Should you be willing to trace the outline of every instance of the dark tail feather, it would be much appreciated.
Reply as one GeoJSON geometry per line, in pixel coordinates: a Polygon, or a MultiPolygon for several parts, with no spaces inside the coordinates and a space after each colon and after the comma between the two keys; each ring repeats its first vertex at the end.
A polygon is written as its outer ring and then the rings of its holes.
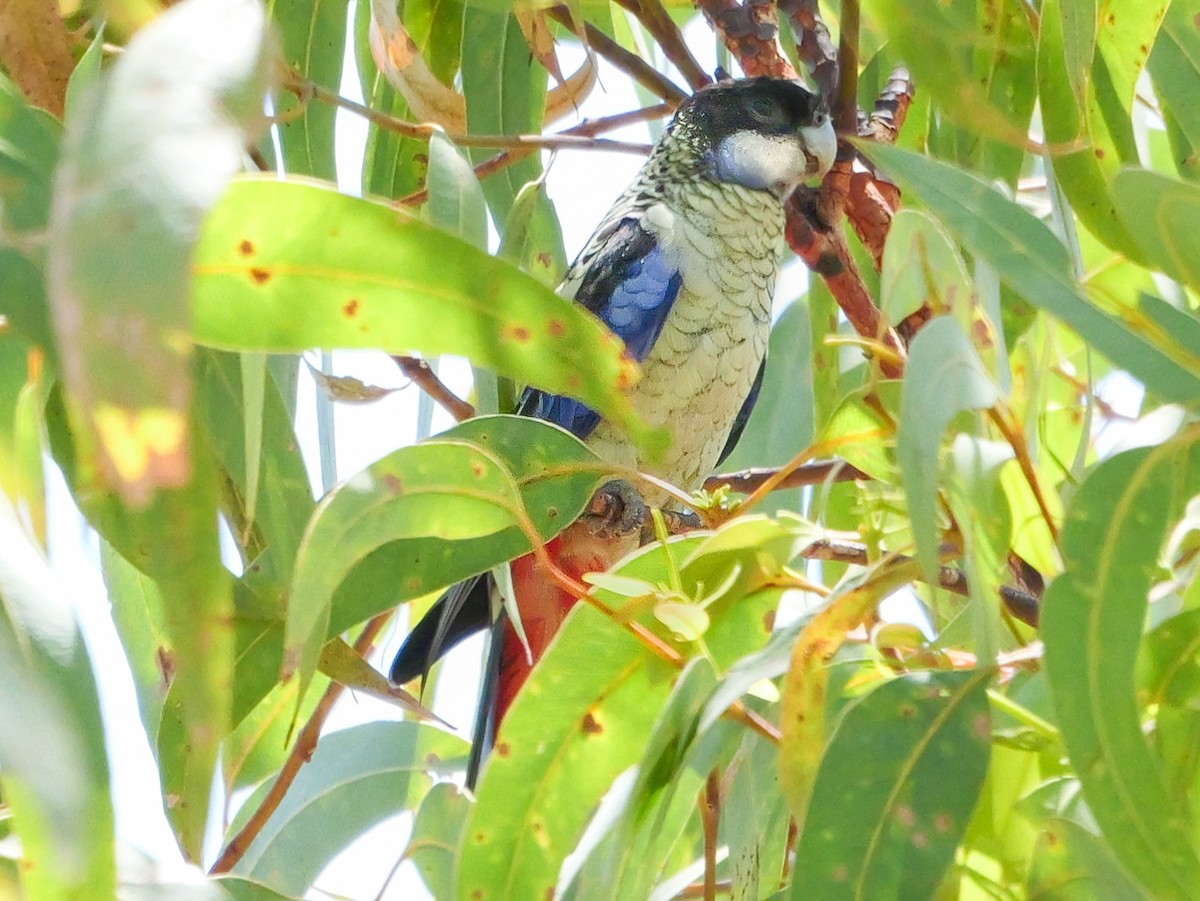
{"type": "Polygon", "coordinates": [[[407,637],[392,663],[389,678],[394,684],[403,684],[415,678],[427,675],[432,665],[448,651],[466,638],[487,628],[491,621],[490,602],[490,578],[481,575],[457,584],[443,594],[407,637]]]}
{"type": "Polygon", "coordinates": [[[494,744],[497,725],[498,693],[507,617],[502,614],[492,626],[488,644],[488,652],[480,690],[480,697],[472,732],[472,741],[466,776],[466,786],[472,790],[476,787],[480,773],[488,752],[494,744]]]}

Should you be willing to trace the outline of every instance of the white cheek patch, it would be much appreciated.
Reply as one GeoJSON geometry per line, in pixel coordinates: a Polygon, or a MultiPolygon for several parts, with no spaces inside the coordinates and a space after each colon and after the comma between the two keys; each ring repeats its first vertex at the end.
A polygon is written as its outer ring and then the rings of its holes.
{"type": "Polygon", "coordinates": [[[832,166],[836,152],[836,137],[831,123],[826,119],[821,125],[802,128],[798,134],[789,136],[767,136],[751,131],[740,131],[729,136],[720,143],[715,152],[715,168],[718,178],[756,190],[770,190],[783,195],[807,176],[822,175],[832,166]]]}
{"type": "Polygon", "coordinates": [[[725,138],[717,147],[715,157],[716,173],[721,180],[736,183],[754,190],[776,190],[797,180],[809,167],[799,137],[767,136],[749,131],[739,131],[725,138]]]}

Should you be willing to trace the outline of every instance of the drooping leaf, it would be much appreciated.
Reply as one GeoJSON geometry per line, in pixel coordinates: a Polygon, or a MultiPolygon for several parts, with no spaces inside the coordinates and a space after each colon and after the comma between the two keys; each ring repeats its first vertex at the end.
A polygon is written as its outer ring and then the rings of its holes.
{"type": "Polygon", "coordinates": [[[829,702],[830,673],[828,664],[846,640],[847,633],[868,618],[879,603],[898,588],[916,577],[919,569],[914,561],[897,564],[886,561],[856,579],[843,583],[824,608],[807,622],[792,648],[789,668],[783,684],[780,724],[781,734],[779,764],[783,792],[797,824],[803,827],[826,742],[826,719],[829,702]]]}
{"type": "Polygon", "coordinates": [[[197,437],[204,431],[194,416],[190,424],[192,479],[181,488],[157,490],[144,508],[129,509],[111,488],[97,484],[93,475],[80,467],[60,390],[53,391],[46,408],[46,423],[52,452],[76,500],[90,522],[121,556],[156,583],[162,601],[163,621],[173,651],[170,692],[163,716],[171,720],[178,758],[187,765],[174,770],[160,763],[164,781],[176,802],[167,809],[184,851],[199,860],[206,826],[211,784],[220,742],[229,727],[234,643],[233,609],[229,573],[221,562],[218,536],[216,475],[197,437]]]}
{"type": "MultiPolygon", "coordinates": [[[[1103,91],[1113,92],[1112,80],[1103,54],[1084,60],[1089,68],[1082,74],[1068,70],[1074,55],[1068,42],[1073,34],[1065,28],[1073,21],[1074,3],[1049,0],[1043,5],[1038,56],[1039,94],[1047,142],[1059,149],[1051,155],[1054,174],[1080,220],[1108,246],[1137,259],[1141,250],[1118,214],[1112,195],[1112,181],[1124,163],[1136,162],[1136,152],[1131,159],[1128,152],[1132,137],[1128,111],[1119,106],[1106,117],[1103,107],[1103,91]],[[1083,145],[1078,149],[1066,150],[1073,145],[1083,145]]],[[[1090,34],[1088,44],[1079,52],[1088,53],[1095,36],[1090,34]]]]}
{"type": "Polygon", "coordinates": [[[1134,672],[1149,589],[1154,579],[1160,547],[1170,524],[1188,499],[1200,490],[1200,463],[1195,443],[1184,436],[1159,447],[1125,452],[1098,466],[1079,488],[1064,524],[1060,543],[1067,569],[1046,592],[1041,620],[1049,682],[1062,735],[1093,815],[1120,861],[1156,899],[1189,899],[1200,882],[1200,861],[1189,840],[1190,832],[1177,799],[1167,793],[1159,766],[1146,742],[1134,692],[1134,672]]]}
{"type": "Polygon", "coordinates": [[[190,478],[187,415],[192,391],[188,307],[189,260],[201,220],[241,165],[243,146],[263,122],[262,105],[270,75],[264,10],[254,0],[184,0],[139,32],[69,128],[56,176],[46,279],[59,343],[72,349],[62,360],[78,453],[132,503],[145,503],[155,487],[180,487],[190,478]]]}
{"type": "Polygon", "coordinates": [[[464,240],[476,247],[486,251],[488,234],[487,207],[482,188],[479,181],[467,160],[449,138],[439,132],[432,136],[429,143],[429,159],[426,177],[426,187],[429,197],[423,208],[424,217],[432,224],[464,240]]]}
{"type": "Polygon", "coordinates": [[[940,537],[937,525],[937,493],[941,443],[947,427],[960,412],[989,408],[998,402],[1000,395],[974,348],[956,320],[940,316],[922,329],[912,344],[905,376],[897,444],[897,454],[908,500],[918,559],[927,578],[936,583],[939,564],[938,552],[940,537]]]}
{"type": "Polygon", "coordinates": [[[528,183],[520,190],[506,219],[498,255],[510,261],[545,284],[552,287],[558,284],[567,268],[567,261],[559,219],[554,203],[548,196],[544,180],[528,183]]]}

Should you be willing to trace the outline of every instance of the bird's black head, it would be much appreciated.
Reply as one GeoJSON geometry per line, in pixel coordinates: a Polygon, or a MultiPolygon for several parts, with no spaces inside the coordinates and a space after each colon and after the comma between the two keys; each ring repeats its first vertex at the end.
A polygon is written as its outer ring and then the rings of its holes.
{"type": "Polygon", "coordinates": [[[768,190],[782,197],[806,177],[823,175],[832,164],[836,150],[836,140],[827,110],[818,97],[794,81],[760,77],[718,83],[700,90],[681,105],[669,127],[667,139],[686,145],[698,158],[706,174],[717,181],[737,184],[755,190],[768,190]]]}

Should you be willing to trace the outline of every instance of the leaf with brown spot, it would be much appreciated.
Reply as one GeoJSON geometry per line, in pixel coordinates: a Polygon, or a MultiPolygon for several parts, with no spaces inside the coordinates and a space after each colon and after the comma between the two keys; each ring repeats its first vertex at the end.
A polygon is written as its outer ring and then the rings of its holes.
{"type": "Polygon", "coordinates": [[[914,899],[932,897],[967,827],[988,769],[990,735],[978,736],[974,728],[975,719],[988,716],[987,684],[992,676],[988,669],[970,672],[916,673],[890,680],[849,705],[839,719],[821,761],[808,811],[799,835],[790,898],[819,898],[823,901],[870,901],[881,898],[914,899]],[[909,717],[899,715],[901,710],[913,711],[909,717]]]}
{"type": "Polygon", "coordinates": [[[344,196],[324,186],[248,178],[232,185],[207,221],[193,264],[192,323],[197,341],[236,350],[299,351],[312,347],[381,349],[392,353],[457,354],[501,374],[555,393],[570,393],[627,430],[636,444],[652,452],[665,444],[665,434],[639,422],[627,391],[639,369],[624,357],[621,343],[593,317],[514,267],[427,223],[372,202],[344,196]],[[253,267],[235,251],[241,239],[253,240],[258,250],[253,267]],[[363,304],[351,322],[343,312],[348,294],[363,304]],[[553,319],[565,325],[563,333],[552,336],[546,323],[553,319]],[[341,223],[336,239],[326,235],[329,220],[341,223]]]}

